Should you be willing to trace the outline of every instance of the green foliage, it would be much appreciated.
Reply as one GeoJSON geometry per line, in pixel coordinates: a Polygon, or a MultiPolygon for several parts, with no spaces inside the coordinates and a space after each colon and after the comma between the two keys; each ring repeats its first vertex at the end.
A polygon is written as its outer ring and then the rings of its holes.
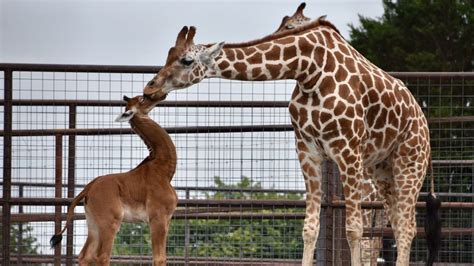
{"type": "MultiPolygon", "coordinates": [[[[33,255],[38,254],[38,243],[36,238],[30,235],[33,231],[33,227],[25,223],[21,224],[23,225],[17,224],[12,224],[10,230],[10,251],[12,255],[21,253],[22,254],[28,254],[33,255]]],[[[4,235],[0,234],[0,243],[4,242],[3,241],[3,236],[4,235]]],[[[0,224],[0,231],[3,231],[3,226],[4,225],[0,224]]]]}
{"type": "Polygon", "coordinates": [[[350,26],[350,31],[351,44],[360,52],[375,64],[383,69],[390,71],[474,71],[474,4],[472,0],[438,0],[434,1],[424,0],[402,0],[396,1],[384,0],[384,14],[379,20],[360,16],[361,27],[350,26]]]}
{"type": "MultiPolygon", "coordinates": [[[[185,246],[186,227],[188,227],[188,236],[189,240],[188,251],[190,256],[221,257],[251,257],[274,258],[296,258],[302,251],[303,243],[300,237],[303,222],[302,219],[281,219],[277,220],[267,219],[198,219],[182,220],[174,219],[171,225],[168,237],[167,252],[169,256],[183,256],[185,252],[185,246]]],[[[114,254],[151,254],[148,227],[142,224],[124,224],[117,237],[114,249],[114,254]],[[144,245],[148,247],[140,247],[144,245]]],[[[257,199],[292,200],[302,199],[301,195],[293,193],[285,194],[270,192],[219,191],[204,194],[206,199],[257,199]]],[[[214,183],[218,189],[261,189],[261,184],[252,182],[249,178],[243,177],[239,183],[233,185],[224,183],[219,177],[215,177],[214,183]]],[[[298,209],[277,209],[270,211],[258,211],[261,212],[296,212],[298,209]]]]}

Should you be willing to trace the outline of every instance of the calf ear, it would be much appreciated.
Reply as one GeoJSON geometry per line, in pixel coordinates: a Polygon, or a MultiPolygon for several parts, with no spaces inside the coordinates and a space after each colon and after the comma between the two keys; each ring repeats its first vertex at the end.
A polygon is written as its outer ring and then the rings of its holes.
{"type": "Polygon", "coordinates": [[[115,120],[115,122],[126,122],[131,120],[135,113],[132,110],[128,110],[123,113],[117,116],[115,120]]]}
{"type": "Polygon", "coordinates": [[[125,95],[124,94],[123,99],[126,103],[127,102],[131,99],[127,96],[125,95]]]}

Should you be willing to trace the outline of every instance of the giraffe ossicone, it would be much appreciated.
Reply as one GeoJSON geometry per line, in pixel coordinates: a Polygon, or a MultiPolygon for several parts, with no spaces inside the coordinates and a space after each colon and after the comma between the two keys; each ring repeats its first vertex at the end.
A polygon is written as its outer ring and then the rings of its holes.
{"type": "Polygon", "coordinates": [[[303,26],[244,43],[217,45],[194,45],[195,28],[183,28],[178,35],[175,46],[170,49],[166,63],[162,69],[144,89],[144,94],[151,99],[155,99],[173,90],[186,88],[206,78],[216,77],[238,80],[267,80],[296,79],[297,85],[292,95],[289,107],[291,121],[295,131],[297,153],[305,179],[307,195],[303,237],[304,242],[303,265],[311,265],[320,227],[322,161],[328,158],[336,163],[339,170],[345,199],[346,221],[346,236],[351,249],[351,265],[361,265],[361,241],[363,233],[363,220],[361,206],[364,171],[373,172],[375,186],[385,200],[397,244],[397,265],[408,265],[411,243],[416,233],[415,209],[417,200],[429,162],[430,154],[429,132],[426,119],[411,93],[401,81],[394,78],[370,62],[345,41],[333,24],[323,19],[318,19],[303,26]],[[215,48],[211,54],[210,47],[215,48]]]}

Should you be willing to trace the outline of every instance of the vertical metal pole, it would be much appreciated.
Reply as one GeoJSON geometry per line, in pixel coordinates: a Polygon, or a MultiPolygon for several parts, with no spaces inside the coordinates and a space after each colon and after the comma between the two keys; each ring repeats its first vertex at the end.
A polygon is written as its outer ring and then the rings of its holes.
{"type": "Polygon", "coordinates": [[[334,182],[335,175],[334,174],[333,164],[327,160],[324,165],[326,171],[327,181],[327,196],[328,206],[326,209],[326,240],[327,238],[326,245],[326,265],[333,265],[334,235],[334,227],[333,225],[334,221],[333,216],[334,209],[332,206],[334,198],[335,191],[334,182]]]}
{"type": "MultiPolygon", "coordinates": [[[[75,194],[75,170],[76,148],[76,135],[68,135],[68,175],[67,198],[74,198],[75,194]]],[[[67,237],[66,260],[66,266],[73,266],[73,249],[74,245],[73,234],[73,224],[74,220],[71,220],[70,224],[68,224],[67,231],[67,237]]],[[[69,128],[72,129],[76,128],[76,105],[69,105],[69,128]]]]}
{"type": "MultiPolygon", "coordinates": [[[[185,265],[189,265],[189,249],[190,237],[190,233],[189,224],[187,216],[188,207],[186,204],[185,209],[185,248],[185,265]]],[[[190,190],[186,189],[186,199],[189,199],[189,191],[190,190]]]]}
{"type": "MultiPolygon", "coordinates": [[[[18,224],[17,244],[17,263],[18,265],[22,265],[23,263],[22,259],[23,247],[23,243],[22,239],[23,233],[23,223],[21,222],[19,223],[18,224]]],[[[19,189],[19,198],[23,198],[24,193],[23,195],[24,186],[20,184],[19,189]]],[[[23,213],[23,206],[21,205],[19,205],[19,209],[18,211],[20,214],[23,213]]]]}
{"type": "Polygon", "coordinates": [[[2,246],[2,265],[6,266],[10,266],[10,239],[11,217],[10,203],[11,197],[11,190],[12,164],[11,166],[12,158],[12,86],[12,69],[5,69],[4,72],[4,136],[3,165],[3,199],[4,203],[2,207],[2,235],[3,241],[2,246]]]}
{"type": "MultiPolygon", "coordinates": [[[[62,135],[58,134],[55,139],[55,198],[62,198],[62,156],[62,150],[63,146],[62,139],[62,135]]],[[[61,229],[61,213],[62,205],[55,205],[55,233],[58,233],[61,229]]],[[[57,245],[54,250],[54,265],[61,266],[61,245],[57,245]]]]}

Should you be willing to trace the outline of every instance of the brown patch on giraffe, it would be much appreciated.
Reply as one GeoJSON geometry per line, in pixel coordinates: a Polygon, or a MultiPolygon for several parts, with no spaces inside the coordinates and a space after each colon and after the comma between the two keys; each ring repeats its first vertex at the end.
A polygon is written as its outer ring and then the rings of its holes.
{"type": "Polygon", "coordinates": [[[346,84],[342,84],[338,86],[339,90],[339,94],[342,99],[347,99],[350,94],[350,89],[346,84]]]}
{"type": "Polygon", "coordinates": [[[323,48],[318,46],[315,50],[315,60],[317,65],[321,68],[323,67],[324,60],[324,56],[326,52],[326,49],[323,48]]]}
{"type": "Polygon", "coordinates": [[[379,100],[379,93],[378,95],[377,91],[373,90],[369,90],[367,94],[369,98],[369,102],[372,103],[377,103],[379,100]]]}
{"type": "Polygon", "coordinates": [[[282,69],[282,65],[280,64],[266,64],[266,68],[267,68],[272,78],[277,78],[280,73],[281,69],[282,69]]]}
{"type": "Polygon", "coordinates": [[[226,53],[227,60],[232,62],[235,61],[235,52],[234,50],[236,49],[228,49],[223,51],[226,53]]]}
{"type": "Polygon", "coordinates": [[[317,41],[317,43],[323,46],[325,46],[326,43],[324,38],[321,32],[316,32],[313,34],[315,34],[317,41]]]}
{"type": "Polygon", "coordinates": [[[306,71],[307,67],[308,69],[309,63],[308,61],[304,59],[300,59],[301,61],[301,67],[300,71],[302,72],[306,71]]]}
{"type": "Polygon", "coordinates": [[[325,66],[324,67],[324,71],[327,72],[333,72],[336,68],[336,62],[334,57],[331,52],[328,52],[326,58],[325,66]]]}
{"type": "Polygon", "coordinates": [[[334,49],[335,47],[335,45],[332,37],[330,33],[331,32],[323,31],[322,32],[323,36],[325,37],[326,43],[326,47],[328,47],[330,49],[334,49]]]}
{"type": "Polygon", "coordinates": [[[339,152],[343,150],[347,145],[346,146],[346,141],[342,139],[337,139],[329,143],[329,146],[339,152]]]}
{"type": "Polygon", "coordinates": [[[236,58],[239,60],[243,60],[245,57],[245,56],[242,50],[241,49],[237,49],[236,51],[235,49],[236,54],[236,58]]]}
{"type": "Polygon", "coordinates": [[[255,47],[259,50],[264,52],[270,48],[272,44],[270,43],[263,43],[258,45],[255,47]]]}
{"type": "Polygon", "coordinates": [[[320,93],[322,97],[324,97],[328,95],[333,92],[334,92],[335,88],[335,83],[332,77],[328,76],[327,76],[325,77],[324,77],[320,84],[319,89],[320,87],[320,93]]]}
{"type": "Polygon", "coordinates": [[[320,189],[320,187],[319,182],[315,182],[309,181],[310,185],[311,192],[314,193],[319,191],[320,189]]]}
{"type": "Polygon", "coordinates": [[[310,66],[308,70],[308,73],[314,73],[316,70],[316,64],[311,61],[310,64],[310,66]]]}
{"type": "Polygon", "coordinates": [[[246,63],[238,62],[236,64],[235,62],[233,66],[235,70],[241,74],[246,72],[247,68],[247,67],[246,63]]]}
{"type": "Polygon", "coordinates": [[[304,108],[300,108],[299,113],[299,118],[300,118],[298,122],[299,122],[300,127],[304,127],[302,126],[307,122],[308,118],[308,114],[306,109],[304,108]]]}
{"type": "Polygon", "coordinates": [[[259,52],[258,52],[254,54],[247,59],[247,62],[252,65],[257,64],[261,64],[263,61],[262,56],[263,58],[263,54],[259,52]]]}
{"type": "Polygon", "coordinates": [[[368,126],[371,128],[373,128],[376,120],[376,118],[380,110],[380,105],[376,104],[369,108],[367,112],[367,118],[368,126]]]}
{"type": "Polygon", "coordinates": [[[252,71],[252,77],[255,78],[259,76],[262,72],[261,68],[257,67],[255,68],[253,68],[252,71]]]}
{"type": "Polygon", "coordinates": [[[232,72],[231,70],[228,70],[221,72],[221,75],[224,77],[229,79],[232,78],[232,72]]]}
{"type": "Polygon", "coordinates": [[[298,65],[298,61],[299,61],[297,58],[295,59],[289,63],[287,64],[287,68],[289,68],[291,70],[297,69],[298,65]]]}
{"type": "Polygon", "coordinates": [[[298,41],[298,45],[301,55],[306,56],[310,56],[312,52],[314,49],[314,45],[309,42],[306,38],[302,37],[300,37],[298,41]]]}
{"type": "Polygon", "coordinates": [[[306,35],[309,41],[313,43],[314,45],[317,41],[316,37],[314,33],[309,33],[311,34],[306,35]]]}
{"type": "Polygon", "coordinates": [[[344,56],[341,52],[337,51],[336,52],[335,50],[334,55],[336,59],[339,64],[343,64],[344,60],[344,56]]]}
{"type": "Polygon", "coordinates": [[[351,56],[350,52],[349,51],[349,50],[344,43],[339,43],[338,46],[339,50],[344,54],[347,56],[351,56]]]}
{"type": "Polygon", "coordinates": [[[338,137],[340,134],[338,130],[337,129],[337,123],[335,119],[324,126],[322,134],[322,138],[327,141],[334,138],[338,137]]]}
{"type": "Polygon", "coordinates": [[[344,65],[346,66],[349,73],[355,73],[356,71],[355,63],[354,59],[350,58],[352,57],[347,57],[346,56],[344,65]]]}
{"type": "Polygon", "coordinates": [[[341,116],[339,115],[343,114],[346,109],[346,105],[341,101],[337,101],[337,103],[334,109],[334,114],[337,116],[341,116]]]}
{"type": "Polygon", "coordinates": [[[265,58],[268,60],[278,60],[280,59],[280,55],[281,49],[279,46],[274,46],[271,50],[265,53],[265,58]]]}
{"type": "Polygon", "coordinates": [[[392,97],[391,97],[392,95],[387,92],[384,92],[381,97],[381,100],[384,106],[387,108],[392,107],[390,106],[394,105],[392,97]]]}
{"type": "Polygon", "coordinates": [[[302,95],[296,100],[299,104],[304,105],[306,105],[308,102],[308,97],[306,95],[302,95]]]}
{"type": "Polygon", "coordinates": [[[286,60],[290,59],[291,58],[295,58],[297,54],[297,47],[295,46],[288,46],[290,47],[285,47],[283,51],[283,59],[286,60]]]}
{"type": "Polygon", "coordinates": [[[275,40],[275,43],[284,45],[291,44],[295,42],[295,38],[290,36],[290,37],[285,38],[277,40],[275,40]]]}
{"type": "Polygon", "coordinates": [[[289,105],[289,110],[290,114],[292,117],[294,121],[298,121],[298,109],[292,104],[289,105]]]}
{"type": "Polygon", "coordinates": [[[246,73],[238,73],[234,78],[237,80],[248,80],[247,75],[246,73]]]}
{"type": "Polygon", "coordinates": [[[346,116],[350,118],[354,118],[355,116],[355,110],[353,106],[347,106],[346,113],[345,111],[346,116]]]}
{"type": "Polygon", "coordinates": [[[371,88],[373,86],[373,82],[371,76],[369,75],[362,75],[362,81],[366,86],[367,88],[371,88]]]}
{"type": "Polygon", "coordinates": [[[297,147],[298,151],[302,151],[307,152],[309,151],[306,145],[302,142],[298,142],[297,145],[297,147]]]}
{"type": "MultiPolygon", "coordinates": [[[[340,126],[342,131],[352,132],[352,121],[345,118],[340,118],[337,120],[340,126]]],[[[352,134],[351,132],[350,134],[352,134]]]]}
{"type": "MultiPolygon", "coordinates": [[[[315,110],[311,112],[312,121],[314,126],[317,128],[321,127],[320,126],[320,112],[316,110],[315,110]]],[[[314,128],[313,131],[315,131],[314,128]]]]}
{"type": "Polygon", "coordinates": [[[387,128],[385,131],[385,138],[384,142],[383,147],[388,148],[393,141],[396,137],[397,135],[397,131],[391,128],[387,128]]]}
{"type": "Polygon", "coordinates": [[[222,61],[222,62],[218,64],[219,69],[223,70],[230,66],[229,62],[227,61],[222,61]]]}
{"type": "Polygon", "coordinates": [[[313,88],[316,84],[320,78],[321,76],[321,72],[318,72],[315,77],[312,78],[312,79],[305,83],[305,87],[308,88],[313,88]]]}
{"type": "Polygon", "coordinates": [[[382,108],[380,112],[380,114],[377,119],[374,128],[376,129],[380,129],[385,127],[386,126],[387,110],[384,108],[382,108]]]}
{"type": "Polygon", "coordinates": [[[257,51],[257,49],[253,47],[246,47],[242,49],[244,53],[246,56],[250,56],[251,55],[257,51]]]}
{"type": "Polygon", "coordinates": [[[320,112],[319,118],[320,116],[320,122],[323,123],[327,122],[328,121],[332,118],[332,115],[328,113],[324,112],[320,112]]]}
{"type": "Polygon", "coordinates": [[[335,105],[336,98],[335,96],[331,96],[327,98],[323,103],[323,107],[330,110],[333,110],[335,105]]]}
{"type": "Polygon", "coordinates": [[[352,187],[356,184],[356,179],[353,177],[349,177],[347,180],[347,184],[352,187]]]}
{"type": "Polygon", "coordinates": [[[337,72],[336,70],[335,78],[337,82],[341,82],[345,80],[347,78],[348,74],[348,73],[344,67],[340,65],[338,68],[337,72]]]}

